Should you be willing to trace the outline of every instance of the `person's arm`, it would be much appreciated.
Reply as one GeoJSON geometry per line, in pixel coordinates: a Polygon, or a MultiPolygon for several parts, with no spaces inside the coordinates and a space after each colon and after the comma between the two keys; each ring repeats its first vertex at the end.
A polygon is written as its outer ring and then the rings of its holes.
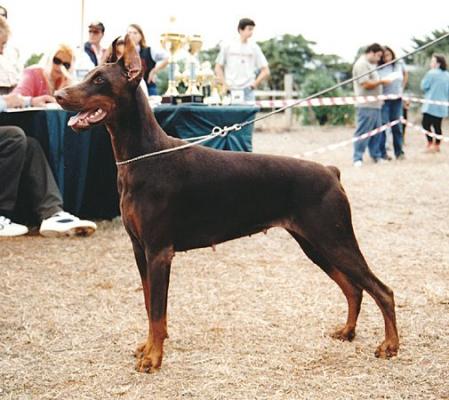
{"type": "Polygon", "coordinates": [[[408,71],[406,69],[404,65],[403,72],[403,80],[402,85],[403,89],[405,89],[408,83],[409,77],[408,71]]]}
{"type": "Polygon", "coordinates": [[[226,93],[228,89],[226,84],[224,74],[224,70],[223,65],[222,65],[218,63],[215,66],[215,72],[218,83],[221,84],[223,89],[222,90],[223,94],[225,94],[226,93]]]}
{"type": "Polygon", "coordinates": [[[426,92],[430,89],[431,85],[431,78],[429,74],[430,70],[429,73],[428,71],[422,80],[421,83],[421,89],[424,91],[422,92],[426,92]]]}
{"type": "Polygon", "coordinates": [[[370,90],[377,88],[380,85],[386,85],[391,83],[390,80],[385,79],[381,79],[379,80],[369,80],[362,83],[361,82],[361,86],[365,89],[370,90]]]}
{"type": "Polygon", "coordinates": [[[18,84],[14,89],[12,93],[19,94],[23,96],[33,96],[34,94],[35,81],[35,77],[34,73],[32,69],[25,69],[23,72],[22,77],[18,84]]]}
{"type": "Polygon", "coordinates": [[[263,81],[269,77],[270,73],[269,67],[267,66],[263,66],[265,67],[262,67],[255,81],[251,84],[251,88],[254,89],[256,89],[263,81]]]}
{"type": "Polygon", "coordinates": [[[148,79],[148,83],[156,81],[155,80],[156,74],[161,70],[165,68],[168,64],[168,58],[165,59],[157,63],[154,68],[150,71],[148,79]]]}
{"type": "Polygon", "coordinates": [[[4,111],[9,108],[23,108],[26,106],[27,100],[22,96],[18,94],[14,93],[10,93],[1,97],[1,106],[0,104],[1,111],[4,111]]]}

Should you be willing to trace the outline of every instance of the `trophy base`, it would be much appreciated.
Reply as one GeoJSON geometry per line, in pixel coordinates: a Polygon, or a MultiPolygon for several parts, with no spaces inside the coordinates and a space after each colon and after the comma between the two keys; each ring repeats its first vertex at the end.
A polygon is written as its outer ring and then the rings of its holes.
{"type": "Polygon", "coordinates": [[[204,96],[199,94],[194,94],[196,95],[184,95],[180,96],[181,98],[181,102],[184,103],[203,103],[204,99],[204,96]]]}
{"type": "Polygon", "coordinates": [[[171,95],[167,96],[162,96],[161,104],[169,104],[176,105],[181,103],[182,101],[182,100],[181,96],[173,96],[171,95]]]}

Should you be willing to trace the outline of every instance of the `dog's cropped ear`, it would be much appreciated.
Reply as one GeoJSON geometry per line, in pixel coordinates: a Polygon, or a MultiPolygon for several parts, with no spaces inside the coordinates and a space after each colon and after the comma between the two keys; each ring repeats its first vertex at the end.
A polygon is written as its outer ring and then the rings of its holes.
{"type": "Polygon", "coordinates": [[[135,81],[139,84],[143,73],[142,68],[142,63],[139,55],[136,49],[134,44],[130,38],[128,34],[125,37],[124,51],[123,56],[119,59],[118,63],[121,64],[128,78],[128,81],[135,81]]]}

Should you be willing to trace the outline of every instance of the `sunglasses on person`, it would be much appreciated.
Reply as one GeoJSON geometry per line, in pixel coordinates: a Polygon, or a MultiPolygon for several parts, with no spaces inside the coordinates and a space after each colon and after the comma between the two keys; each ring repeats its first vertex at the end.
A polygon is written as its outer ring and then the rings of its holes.
{"type": "Polygon", "coordinates": [[[89,30],[89,34],[99,34],[102,32],[99,30],[89,30]]]}
{"type": "Polygon", "coordinates": [[[60,65],[62,64],[66,69],[70,69],[71,65],[71,63],[65,62],[64,62],[60,59],[58,57],[54,57],[53,59],[53,63],[56,65],[60,65]]]}

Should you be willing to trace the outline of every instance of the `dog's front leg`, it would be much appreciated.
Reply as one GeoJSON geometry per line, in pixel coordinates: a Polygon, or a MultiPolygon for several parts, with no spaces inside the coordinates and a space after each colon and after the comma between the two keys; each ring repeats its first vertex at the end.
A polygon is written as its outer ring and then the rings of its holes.
{"type": "Polygon", "coordinates": [[[171,261],[174,254],[172,248],[167,248],[155,254],[146,254],[146,268],[145,272],[141,274],[149,324],[149,331],[147,341],[143,345],[138,347],[136,354],[138,357],[136,368],[139,372],[153,372],[161,366],[163,354],[163,343],[167,336],[167,320],[166,316],[167,304],[167,299],[171,261]]]}

